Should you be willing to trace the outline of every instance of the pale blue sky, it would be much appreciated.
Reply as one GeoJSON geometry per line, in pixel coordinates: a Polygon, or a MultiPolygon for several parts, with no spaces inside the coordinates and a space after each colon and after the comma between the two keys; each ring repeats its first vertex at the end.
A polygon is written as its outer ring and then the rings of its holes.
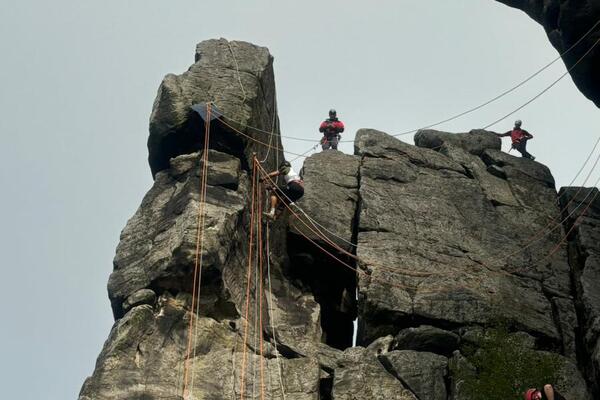
{"type": "MultiPolygon", "coordinates": [[[[489,0],[341,1],[192,1],[176,0],[34,1],[3,1],[0,9],[1,137],[0,193],[2,274],[1,301],[6,306],[0,336],[0,376],[3,398],[64,400],[76,398],[84,378],[90,374],[113,321],[105,288],[119,234],[152,183],[146,159],[147,122],[158,86],[165,73],[182,73],[192,63],[196,43],[205,39],[222,37],[249,41],[269,47],[274,57],[282,133],[319,139],[316,127],[332,106],[347,125],[346,140],[360,127],[373,127],[392,133],[426,125],[487,100],[523,79],[556,56],[541,27],[520,12],[489,0]]],[[[560,185],[570,182],[597,137],[600,120],[598,109],[578,92],[569,77],[517,115],[534,137],[529,150],[551,168],[560,185]]],[[[485,125],[531,98],[565,70],[562,61],[515,94],[474,114],[441,127],[450,131],[465,131],[485,125]]],[[[287,149],[302,153],[310,144],[285,141],[287,149]]],[[[501,132],[510,129],[514,117],[493,128],[501,132]]],[[[343,144],[342,149],[352,153],[352,144],[343,144]]]]}

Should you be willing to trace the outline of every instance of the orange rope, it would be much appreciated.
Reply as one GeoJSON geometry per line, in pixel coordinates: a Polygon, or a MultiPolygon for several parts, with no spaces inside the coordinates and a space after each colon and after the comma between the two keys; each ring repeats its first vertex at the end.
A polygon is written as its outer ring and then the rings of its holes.
{"type": "Polygon", "coordinates": [[[202,156],[202,176],[200,182],[200,191],[197,222],[196,247],[193,279],[192,302],[190,312],[190,320],[188,332],[188,340],[184,367],[183,398],[186,398],[188,387],[188,381],[190,357],[192,350],[193,328],[195,322],[196,316],[195,308],[197,307],[196,302],[199,302],[201,275],[202,261],[201,254],[204,235],[204,219],[206,199],[207,176],[208,170],[208,157],[210,126],[210,105],[207,105],[207,122],[205,123],[204,150],[202,156]]]}
{"type": "MultiPolygon", "coordinates": [[[[306,227],[319,238],[323,240],[337,250],[348,256],[349,256],[357,261],[362,261],[359,257],[342,248],[325,235],[315,227],[316,231],[305,222],[285,201],[278,192],[274,191],[274,193],[295,218],[297,219],[306,227]]],[[[409,276],[416,277],[428,277],[434,275],[431,273],[420,273],[411,271],[407,269],[401,269],[402,273],[409,276]]],[[[368,263],[371,265],[378,267],[391,273],[399,273],[398,268],[390,267],[378,264],[368,263]]],[[[274,185],[274,181],[271,179],[263,168],[259,166],[262,172],[263,179],[269,179],[271,184],[274,185]]],[[[305,234],[299,231],[301,235],[307,238],[305,234]]]]}
{"type": "Polygon", "coordinates": [[[248,326],[250,293],[252,265],[252,259],[253,235],[254,231],[253,226],[255,222],[256,180],[256,172],[257,170],[256,163],[254,163],[252,173],[252,192],[250,225],[250,229],[248,251],[247,281],[246,296],[245,324],[244,333],[244,340],[243,344],[244,348],[240,381],[240,400],[244,400],[245,381],[247,354],[248,326]]]}
{"type": "MultiPolygon", "coordinates": [[[[344,262],[321,246],[301,231],[299,231],[302,236],[318,248],[344,266],[354,271],[368,276],[373,280],[377,281],[377,279],[363,271],[344,262]]],[[[280,200],[290,212],[295,217],[303,223],[304,225],[321,239],[326,241],[328,243],[332,243],[329,239],[320,235],[307,225],[300,217],[284,200],[279,193],[274,192],[280,200]]],[[[561,240],[557,246],[545,257],[542,260],[542,262],[550,256],[555,253],[565,239],[575,226],[575,223],[561,240]]],[[[380,280],[387,285],[404,289],[417,290],[416,287],[394,284],[386,280],[380,280]]],[[[491,272],[509,276],[510,274],[502,270],[492,269],[482,261],[478,261],[491,272]]],[[[578,217],[579,218],[585,213],[600,192],[597,192],[590,201],[587,206],[578,217]]],[[[439,291],[425,291],[419,290],[419,293],[439,293],[439,291]]],[[[261,168],[265,179],[270,179],[265,170],[261,168]]],[[[358,257],[357,261],[362,261],[358,257]]],[[[366,263],[376,266],[376,264],[366,263]]],[[[475,279],[480,279],[477,277],[472,277],[475,279]]]]}
{"type": "MultiPolygon", "coordinates": [[[[261,220],[262,216],[262,191],[260,187],[257,188],[258,194],[258,214],[259,218],[257,218],[258,243],[259,265],[259,278],[260,276],[258,297],[259,305],[259,322],[260,330],[259,328],[260,360],[260,368],[261,400],[264,400],[265,396],[264,385],[264,365],[263,342],[263,312],[262,308],[263,304],[263,250],[262,224],[261,220]]],[[[254,163],[260,166],[258,160],[254,156],[254,163]]]]}
{"type": "MultiPolygon", "coordinates": [[[[342,265],[356,273],[360,273],[365,275],[374,280],[379,280],[374,277],[366,272],[358,268],[352,266],[342,260],[327,250],[312,239],[302,232],[300,232],[301,237],[302,236],[326,254],[338,262],[342,265]]],[[[416,290],[416,287],[398,284],[393,284],[387,280],[380,280],[387,284],[392,286],[404,289],[416,290]]],[[[289,211],[298,218],[299,218],[297,214],[287,205],[282,197],[276,192],[274,192],[289,211]]],[[[440,291],[420,291],[420,293],[437,293],[440,291]]],[[[320,236],[316,232],[312,231],[323,240],[328,240],[320,236]]],[[[307,224],[306,226],[311,229],[307,224]]]]}
{"type": "MultiPolygon", "coordinates": [[[[534,234],[525,241],[526,245],[518,250],[510,254],[503,258],[505,260],[520,252],[529,247],[535,242],[539,239],[547,235],[550,231],[542,235],[540,234],[544,231],[556,220],[555,216],[548,224],[548,225],[535,232],[534,234]]],[[[220,121],[235,132],[255,142],[268,147],[279,150],[284,151],[283,149],[275,146],[275,147],[258,140],[242,132],[228,124],[225,121],[221,120],[220,121]]],[[[444,146],[445,142],[440,145],[429,149],[431,150],[436,150],[444,146]]],[[[301,155],[285,151],[287,153],[299,156],[296,158],[303,157],[307,157],[303,154],[301,155]]],[[[551,231],[562,224],[563,221],[560,221],[551,231]]],[[[562,198],[558,195],[558,199],[562,198]]],[[[296,214],[296,218],[301,219],[297,216],[296,214]]],[[[325,237],[327,235],[321,234],[325,237]]],[[[593,149],[591,155],[593,153],[593,149]]]]}

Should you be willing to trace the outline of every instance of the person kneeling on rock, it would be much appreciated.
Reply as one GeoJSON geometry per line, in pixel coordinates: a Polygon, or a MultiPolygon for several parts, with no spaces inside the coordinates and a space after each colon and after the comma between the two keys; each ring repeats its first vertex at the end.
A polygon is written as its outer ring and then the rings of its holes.
{"type": "Polygon", "coordinates": [[[337,113],[335,109],[331,109],[329,112],[329,118],[322,122],[319,128],[319,132],[324,134],[320,142],[323,150],[331,149],[336,150],[340,139],[340,135],[344,130],[344,123],[337,118],[337,113]]]}
{"type": "Polygon", "coordinates": [[[496,133],[497,136],[502,137],[510,136],[512,141],[512,147],[521,153],[523,158],[524,157],[535,161],[535,157],[526,151],[526,145],[527,141],[533,138],[533,135],[521,128],[522,122],[521,120],[517,120],[513,129],[503,134],[496,133]]]}
{"type": "Polygon", "coordinates": [[[260,183],[264,181],[270,182],[269,178],[273,178],[283,174],[286,185],[284,187],[272,186],[271,189],[270,203],[271,207],[270,211],[263,214],[268,218],[274,220],[276,210],[281,201],[282,201],[286,204],[290,205],[302,197],[304,193],[303,181],[297,173],[293,169],[289,161],[284,161],[279,167],[279,169],[270,173],[265,177],[260,179],[260,183]]]}
{"type": "Polygon", "coordinates": [[[564,396],[557,392],[551,384],[545,384],[543,390],[541,390],[534,388],[529,389],[525,392],[524,397],[525,400],[566,400],[564,396]]]}

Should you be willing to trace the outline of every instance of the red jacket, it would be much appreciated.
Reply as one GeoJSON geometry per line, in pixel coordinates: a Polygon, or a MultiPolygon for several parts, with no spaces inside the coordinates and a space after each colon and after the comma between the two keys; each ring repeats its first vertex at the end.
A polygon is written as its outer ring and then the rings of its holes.
{"type": "Polygon", "coordinates": [[[530,133],[525,130],[518,128],[514,128],[514,129],[503,134],[498,135],[502,137],[506,136],[510,136],[512,141],[512,144],[516,144],[520,143],[523,139],[528,140],[534,137],[530,133]]]}
{"type": "Polygon", "coordinates": [[[323,133],[328,137],[336,135],[344,131],[344,123],[338,120],[327,119],[320,124],[319,131],[323,133]]]}

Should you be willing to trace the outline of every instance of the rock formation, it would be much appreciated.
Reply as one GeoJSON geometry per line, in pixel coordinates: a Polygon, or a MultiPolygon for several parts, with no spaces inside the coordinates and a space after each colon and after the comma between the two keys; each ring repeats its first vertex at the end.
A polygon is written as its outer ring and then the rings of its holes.
{"type": "Polygon", "coordinates": [[[252,270],[256,256],[249,255],[251,167],[254,152],[272,170],[283,158],[278,132],[272,59],[267,50],[244,42],[206,41],[198,46],[196,63],[182,76],[167,75],[160,87],[151,117],[148,159],[156,181],[122,232],[108,286],[115,322],[92,374],[83,385],[79,400],[138,399],[183,399],[185,380],[193,399],[223,399],[242,398],[295,399],[345,399],[468,400],[460,392],[451,365],[469,365],[461,352],[464,344],[475,346],[497,318],[507,322],[511,334],[524,336],[532,350],[557,354],[563,361],[561,391],[571,400],[591,399],[600,376],[600,307],[598,227],[600,203],[595,191],[566,188],[557,195],[551,171],[541,164],[502,153],[499,138],[487,131],[453,134],[429,130],[418,132],[413,146],[375,129],[360,129],[356,135],[354,156],[330,150],[310,156],[303,165],[306,194],[297,204],[297,215],[286,214],[269,226],[267,271],[252,270]],[[205,234],[201,249],[202,271],[198,310],[191,306],[203,153],[208,152],[205,234]],[[212,101],[225,116],[212,122],[209,149],[203,149],[204,121],[189,110],[192,103],[212,101]],[[358,320],[357,346],[353,346],[354,320],[358,320]],[[185,362],[188,343],[192,343],[190,362],[185,362]],[[271,143],[270,152],[258,142],[271,143]]]}
{"type": "MultiPolygon", "coordinates": [[[[596,0],[564,1],[558,0],[496,0],[502,3],[522,10],[543,26],[552,45],[562,54],[579,40],[594,24],[600,20],[600,1],[596,0]]],[[[600,45],[597,45],[571,72],[574,82],[582,93],[600,108],[600,77],[597,72],[600,68],[600,45]]],[[[568,70],[600,39],[600,31],[597,27],[593,33],[588,36],[562,58],[568,70]]]]}

